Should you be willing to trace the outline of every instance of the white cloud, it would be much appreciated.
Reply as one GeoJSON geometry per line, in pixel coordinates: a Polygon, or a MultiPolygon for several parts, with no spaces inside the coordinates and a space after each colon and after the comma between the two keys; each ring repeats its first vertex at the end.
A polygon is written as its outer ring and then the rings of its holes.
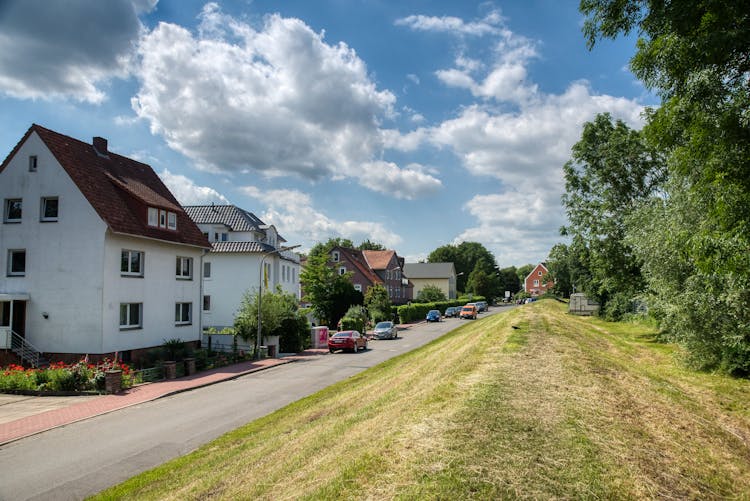
{"type": "Polygon", "coordinates": [[[239,190],[245,194],[261,201],[269,207],[267,211],[263,213],[261,219],[270,224],[274,224],[289,242],[298,241],[307,242],[311,245],[317,242],[327,241],[329,238],[336,237],[348,238],[355,242],[363,241],[367,239],[383,244],[388,248],[396,248],[403,240],[400,236],[390,230],[382,224],[377,222],[346,220],[336,220],[329,217],[315,208],[312,198],[308,194],[295,190],[276,190],[264,191],[254,186],[247,186],[239,190]]]}
{"type": "MultiPolygon", "coordinates": [[[[361,166],[379,158],[385,148],[379,122],[394,115],[395,96],[388,90],[378,90],[368,74],[366,66],[353,50],[344,43],[326,44],[322,34],[314,32],[301,20],[269,15],[259,30],[221,13],[214,3],[204,7],[198,36],[177,25],[162,23],[144,37],[141,43],[141,88],[132,102],[136,115],[149,121],[152,132],[162,135],[172,148],[186,155],[205,170],[236,171],[254,170],[268,176],[295,175],[312,180],[354,178],[366,186],[371,186],[371,176],[362,176],[361,166]]],[[[419,184],[409,198],[424,190],[419,184]]],[[[410,169],[401,174],[411,177],[410,169]]],[[[427,181],[440,184],[436,178],[427,181]]]]}
{"type": "Polygon", "coordinates": [[[502,22],[502,18],[499,11],[494,10],[482,19],[478,21],[470,22],[466,22],[459,18],[450,16],[437,17],[433,16],[413,15],[396,20],[395,24],[401,26],[406,26],[416,31],[445,32],[461,35],[481,36],[498,33],[500,29],[499,26],[502,22]]]}
{"type": "Polygon", "coordinates": [[[218,203],[225,204],[229,203],[228,199],[214,189],[209,187],[196,185],[194,181],[182,175],[172,173],[168,169],[164,169],[159,175],[162,180],[172,193],[181,205],[205,205],[213,202],[218,203]]]}
{"type": "Polygon", "coordinates": [[[45,0],[7,0],[2,2],[0,20],[0,92],[19,99],[40,99],[47,100],[59,98],[98,103],[106,99],[105,90],[101,87],[112,78],[128,75],[129,63],[142,28],[137,15],[154,7],[149,1],[113,0],[82,0],[75,2],[52,2],[45,0]]]}
{"type": "Polygon", "coordinates": [[[434,193],[442,188],[442,182],[425,171],[424,167],[418,164],[412,164],[404,168],[400,168],[394,163],[382,161],[375,161],[364,164],[360,178],[361,184],[371,190],[402,199],[411,199],[425,196],[434,193]]]}

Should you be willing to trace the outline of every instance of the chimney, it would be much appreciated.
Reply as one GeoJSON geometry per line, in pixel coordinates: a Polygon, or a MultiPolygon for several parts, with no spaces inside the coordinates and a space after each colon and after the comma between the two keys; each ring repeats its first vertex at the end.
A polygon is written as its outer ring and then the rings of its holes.
{"type": "Polygon", "coordinates": [[[97,154],[102,157],[108,157],[108,148],[107,143],[108,145],[107,139],[100,137],[93,137],[93,146],[97,154]]]}

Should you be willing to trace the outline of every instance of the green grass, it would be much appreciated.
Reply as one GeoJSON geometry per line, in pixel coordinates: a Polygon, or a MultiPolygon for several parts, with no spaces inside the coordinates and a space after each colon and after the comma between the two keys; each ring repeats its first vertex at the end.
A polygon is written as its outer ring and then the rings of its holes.
{"type": "Polygon", "coordinates": [[[232,432],[190,454],[138,476],[97,496],[101,499],[429,499],[567,498],[582,499],[750,499],[750,382],[717,375],[691,372],[675,362],[680,350],[654,342],[654,328],[636,323],[617,324],[566,315],[564,303],[542,301],[467,324],[429,345],[390,360],[232,432]]]}

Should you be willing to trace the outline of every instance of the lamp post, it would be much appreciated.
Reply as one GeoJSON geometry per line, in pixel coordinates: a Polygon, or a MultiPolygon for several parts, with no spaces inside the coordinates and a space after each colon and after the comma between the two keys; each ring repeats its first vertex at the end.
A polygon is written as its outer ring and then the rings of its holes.
{"type": "Polygon", "coordinates": [[[295,246],[281,247],[272,251],[267,252],[262,255],[259,266],[259,280],[258,303],[257,333],[254,354],[254,359],[257,360],[260,358],[260,354],[262,322],[262,301],[263,279],[264,262],[267,257],[274,254],[291,250],[300,247],[300,245],[293,245],[295,246]]]}

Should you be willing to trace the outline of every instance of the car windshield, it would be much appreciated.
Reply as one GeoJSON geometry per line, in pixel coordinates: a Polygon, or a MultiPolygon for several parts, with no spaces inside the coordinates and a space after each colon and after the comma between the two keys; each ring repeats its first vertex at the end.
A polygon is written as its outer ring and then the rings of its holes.
{"type": "Polygon", "coordinates": [[[393,326],[392,322],[378,322],[380,323],[376,324],[375,329],[389,329],[393,326]]]}
{"type": "Polygon", "coordinates": [[[340,332],[342,333],[338,333],[333,336],[335,338],[347,338],[352,337],[352,332],[340,332]]]}
{"type": "Polygon", "coordinates": [[[464,309],[462,310],[467,311],[471,311],[475,308],[472,306],[466,306],[462,308],[464,309]]]}

